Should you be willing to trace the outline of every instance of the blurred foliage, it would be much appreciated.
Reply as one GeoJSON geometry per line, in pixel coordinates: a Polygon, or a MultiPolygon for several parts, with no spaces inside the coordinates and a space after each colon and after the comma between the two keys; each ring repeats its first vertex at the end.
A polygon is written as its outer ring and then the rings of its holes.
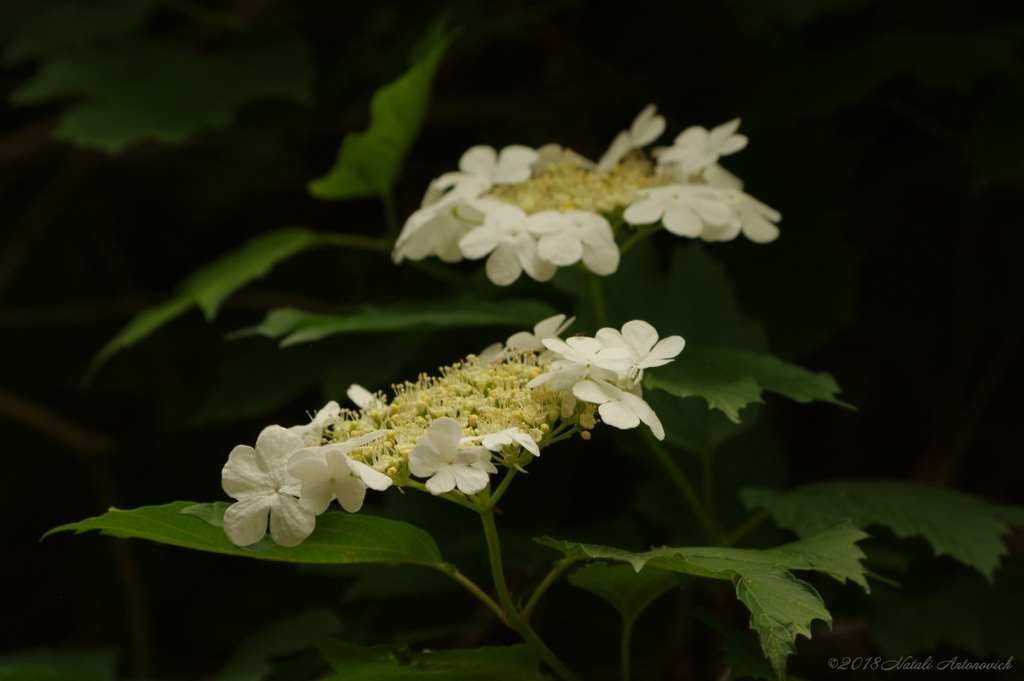
{"type": "MultiPolygon", "coordinates": [[[[706,491],[723,533],[743,529],[742,487],[798,490],[823,479],[894,478],[961,490],[988,509],[1021,502],[1021,310],[1024,299],[1024,5],[1008,0],[711,0],[682,3],[640,0],[627,9],[598,2],[326,2],[322,0],[11,0],[0,5],[5,109],[0,124],[0,407],[6,469],[0,492],[9,555],[0,572],[18,622],[3,639],[0,679],[225,678],[322,678],[333,673],[308,641],[327,634],[351,643],[316,641],[341,678],[407,678],[416,664],[451,678],[475,678],[457,654],[427,661],[424,648],[491,646],[507,659],[495,678],[537,678],[537,662],[470,597],[432,584],[435,571],[375,564],[319,571],[113,539],[37,538],[49,528],[106,512],[187,498],[222,500],[217,475],[229,451],[270,423],[293,424],[356,381],[374,391],[471,354],[554,311],[578,314],[570,333],[598,328],[585,278],[563,270],[550,288],[526,280],[500,292],[484,280],[479,263],[393,265],[384,248],[348,248],[385,241],[388,223],[415,211],[429,180],[451,169],[469,146],[560,143],[595,159],[640,108],[655,101],[674,130],[742,117],[750,148],[722,162],[783,216],[779,243],[682,244],[663,233],[632,248],[604,289],[612,325],[640,317],[687,339],[687,350],[729,351],[807,367],[801,381],[833,376],[855,411],[772,398],[737,409],[738,425],[700,400],[649,389],[645,395],[667,426],[665,453],[706,491]],[[377,199],[324,203],[307,192],[346,167],[357,177],[330,198],[393,194],[399,210],[390,219],[377,199]],[[401,122],[397,157],[375,166],[374,133],[387,115],[401,122]],[[386,85],[414,90],[413,116],[387,108],[386,85]],[[78,388],[92,359],[106,347],[106,363],[85,391],[78,388]],[[232,256],[254,246],[266,256],[258,267],[232,256]],[[442,14],[458,33],[430,52],[443,33],[442,14]],[[273,327],[270,339],[236,333],[273,327]],[[352,238],[324,249],[317,239],[352,238]]],[[[956,554],[995,578],[993,585],[914,540],[879,539],[877,570],[908,584],[904,591],[874,583],[870,599],[821,575],[807,580],[849,625],[801,643],[789,669],[819,679],[829,655],[1020,655],[1020,537],[991,516],[983,551],[956,554]]],[[[531,538],[545,534],[642,553],[655,546],[704,544],[708,538],[637,439],[596,433],[594,443],[569,442],[502,500],[502,529],[513,586],[535,585],[553,556],[531,538]]],[[[636,620],[635,654],[649,678],[717,678],[722,644],[735,674],[765,675],[745,612],[724,583],[662,596],[636,620]],[[685,609],[697,602],[710,629],[685,625],[685,609]]],[[[620,625],[619,615],[590,594],[558,582],[534,616],[566,662],[593,678],[606,678],[615,656],[592,645],[620,625]]],[[[489,579],[473,519],[412,494],[368,503],[361,519],[411,522],[435,538],[442,555],[479,584],[489,579]]],[[[976,517],[942,501],[921,532],[933,542],[976,517]]],[[[743,547],[779,546],[790,538],[767,522],[743,536],[743,547]]],[[[816,383],[813,397],[835,397],[834,384],[816,383]]]]}

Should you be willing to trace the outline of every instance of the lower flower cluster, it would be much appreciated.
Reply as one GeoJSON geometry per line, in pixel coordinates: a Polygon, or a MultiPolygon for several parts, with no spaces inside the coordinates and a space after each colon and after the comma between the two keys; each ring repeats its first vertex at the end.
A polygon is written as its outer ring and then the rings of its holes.
{"type": "Polygon", "coordinates": [[[643,398],[640,383],[644,370],[667,363],[684,349],[684,340],[677,335],[660,340],[652,325],[636,319],[620,329],[602,328],[594,338],[575,336],[563,341],[558,336],[573,322],[560,315],[536,324],[532,333],[523,331],[452,366],[442,368],[438,376],[422,375],[418,380],[394,386],[393,400],[353,385],[347,393],[359,409],[342,409],[337,402],[328,402],[308,424],[293,427],[269,426],[261,432],[254,447],[239,445],[233,449],[222,472],[222,489],[237,501],[224,512],[224,529],[231,542],[244,547],[262,539],[269,526],[272,539],[281,546],[296,546],[314,530],[315,518],[327,510],[335,498],[348,513],[361,510],[367,488],[382,491],[393,485],[413,485],[410,477],[427,478],[422,488],[435,495],[453,493],[473,496],[486,488],[497,467],[518,468],[552,442],[578,433],[587,440],[598,419],[623,430],[645,423],[660,440],[664,437],[663,425],[643,398]]]}

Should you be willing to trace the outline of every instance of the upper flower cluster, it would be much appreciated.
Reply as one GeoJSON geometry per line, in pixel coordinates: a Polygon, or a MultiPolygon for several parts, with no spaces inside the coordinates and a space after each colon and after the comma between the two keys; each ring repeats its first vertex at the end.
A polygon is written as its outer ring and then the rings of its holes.
{"type": "Polygon", "coordinates": [[[405,258],[416,260],[433,255],[447,262],[487,257],[486,274],[497,285],[509,285],[524,272],[538,281],[550,280],[557,268],[581,262],[589,271],[603,276],[615,272],[619,263],[619,249],[608,217],[613,210],[624,209],[623,220],[632,227],[660,222],[672,234],[711,241],[731,240],[741,233],[762,244],[777,239],[780,214],[742,191],[742,182],[718,164],[719,158],[742,150],[749,140],[738,133],[739,118],[709,130],[696,125],[683,131],[669,147],[653,149],[653,163],[640,151],[663,134],[666,123],[652,104],[643,110],[628,130],[620,132],[597,164],[554,143],[535,150],[516,144],[498,151],[488,146],[474,146],[461,157],[458,172],[445,173],[430,184],[420,208],[408,218],[392,252],[396,263],[405,258]]]}
{"type": "Polygon", "coordinates": [[[360,409],[344,409],[331,401],[307,424],[293,427],[269,426],[261,432],[254,448],[243,444],[233,449],[221,473],[224,491],[238,501],[224,512],[224,530],[236,545],[248,545],[262,538],[268,526],[275,543],[294,547],[313,531],[316,516],[322,514],[335,498],[347,512],[360,510],[368,488],[381,491],[394,484],[409,485],[411,476],[427,479],[425,489],[435,495],[457,490],[468,496],[484,490],[497,465],[519,467],[525,452],[537,457],[557,434],[559,440],[579,431],[587,439],[599,416],[606,424],[625,429],[646,423],[660,440],[665,435],[659,419],[643,399],[639,382],[645,369],[666,364],[683,349],[683,339],[677,335],[659,341],[657,331],[644,321],[630,321],[620,329],[602,328],[593,339],[576,335],[563,342],[558,336],[573,322],[560,315],[538,323],[532,332],[519,332],[505,342],[442,370],[440,376],[422,375],[418,381],[396,385],[393,401],[354,385],[347,393],[360,409]]]}

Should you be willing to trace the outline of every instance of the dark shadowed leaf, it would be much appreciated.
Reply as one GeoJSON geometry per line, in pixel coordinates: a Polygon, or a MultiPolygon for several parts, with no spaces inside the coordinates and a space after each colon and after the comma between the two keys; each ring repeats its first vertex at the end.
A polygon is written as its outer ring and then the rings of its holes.
{"type": "Polygon", "coordinates": [[[538,656],[526,645],[521,644],[509,647],[490,646],[473,649],[445,650],[417,653],[385,645],[362,647],[334,639],[326,639],[317,643],[317,648],[328,662],[339,674],[336,681],[399,681],[407,679],[440,679],[456,681],[542,681],[545,677],[540,673],[538,656]]]}

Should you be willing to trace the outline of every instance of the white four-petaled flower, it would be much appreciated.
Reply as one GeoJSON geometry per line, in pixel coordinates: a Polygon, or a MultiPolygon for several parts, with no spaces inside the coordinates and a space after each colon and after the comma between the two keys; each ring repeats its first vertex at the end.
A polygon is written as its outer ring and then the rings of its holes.
{"type": "Polygon", "coordinates": [[[544,211],[528,216],[527,221],[530,231],[539,237],[538,254],[544,260],[561,267],[572,265],[581,260],[588,270],[601,276],[613,274],[619,266],[620,252],[608,220],[599,214],[585,211],[571,211],[564,213],[556,211],[544,211]]]}
{"type": "Polygon", "coordinates": [[[618,134],[608,149],[602,156],[595,169],[600,172],[610,170],[630,151],[641,148],[654,141],[664,132],[666,123],[664,118],[656,113],[656,108],[655,104],[650,104],[636,117],[629,130],[623,131],[618,134]]]}
{"type": "Polygon", "coordinates": [[[222,472],[222,487],[227,495],[237,500],[224,513],[223,526],[228,538],[237,546],[246,546],[262,539],[267,530],[268,522],[272,539],[281,546],[294,546],[299,544],[313,531],[315,524],[314,514],[301,507],[297,498],[302,483],[287,471],[287,463],[292,454],[304,448],[304,443],[299,434],[277,425],[272,425],[264,429],[258,437],[255,448],[245,445],[236,446],[231,452],[222,472]]]}
{"type": "Polygon", "coordinates": [[[329,420],[340,414],[340,405],[334,401],[330,401],[320,410],[315,415],[309,424],[294,426],[287,429],[291,432],[294,433],[300,437],[304,446],[318,446],[321,442],[323,430],[329,420]]]}
{"type": "Polygon", "coordinates": [[[575,321],[575,317],[566,318],[565,314],[559,314],[541,321],[534,326],[533,332],[524,331],[516,333],[508,338],[505,344],[509,350],[517,351],[540,350],[544,348],[543,341],[550,338],[557,338],[575,321]]]}
{"type": "Polygon", "coordinates": [[[647,424],[657,439],[662,440],[665,436],[663,426],[654,411],[641,397],[600,380],[595,381],[585,380],[574,385],[573,393],[579,400],[598,405],[598,412],[605,423],[620,429],[630,429],[638,426],[641,421],[647,424]]]}
{"type": "Polygon", "coordinates": [[[316,515],[322,514],[336,497],[346,511],[354,513],[361,509],[367,487],[380,491],[388,488],[392,483],[392,479],[362,462],[351,459],[349,455],[355,448],[382,437],[387,431],[378,430],[352,441],[302,449],[292,455],[287,465],[288,472],[302,483],[299,502],[303,509],[316,515]]]}
{"type": "Polygon", "coordinates": [[[524,269],[529,276],[538,281],[547,281],[555,274],[556,266],[540,258],[537,251],[537,243],[526,225],[527,215],[521,208],[506,203],[486,213],[482,226],[474,229],[460,239],[459,246],[466,258],[478,259],[490,254],[486,264],[486,272],[489,279],[497,285],[506,286],[516,281],[524,269]]]}
{"type": "Polygon", "coordinates": [[[736,133],[741,120],[737,118],[714,128],[710,131],[701,126],[689,127],[676,137],[673,145],[660,151],[658,157],[659,165],[674,164],[683,175],[694,173],[716,162],[721,156],[734,153],[744,148],[748,142],[748,137],[736,133]]]}
{"type": "Polygon", "coordinates": [[[425,485],[428,491],[435,495],[442,494],[457,488],[465,494],[476,494],[487,486],[489,479],[488,474],[498,472],[490,460],[491,451],[482,446],[460,446],[463,434],[462,425],[451,417],[442,417],[433,422],[426,433],[419,437],[408,458],[410,472],[418,477],[429,477],[425,485]]]}
{"type": "Polygon", "coordinates": [[[676,334],[658,341],[658,333],[653,326],[643,320],[633,320],[623,325],[621,332],[612,328],[603,328],[597,332],[596,339],[606,348],[622,348],[628,352],[628,360],[632,367],[629,378],[637,382],[641,380],[645,368],[661,366],[668,363],[682,351],[685,345],[684,339],[676,334]]]}

